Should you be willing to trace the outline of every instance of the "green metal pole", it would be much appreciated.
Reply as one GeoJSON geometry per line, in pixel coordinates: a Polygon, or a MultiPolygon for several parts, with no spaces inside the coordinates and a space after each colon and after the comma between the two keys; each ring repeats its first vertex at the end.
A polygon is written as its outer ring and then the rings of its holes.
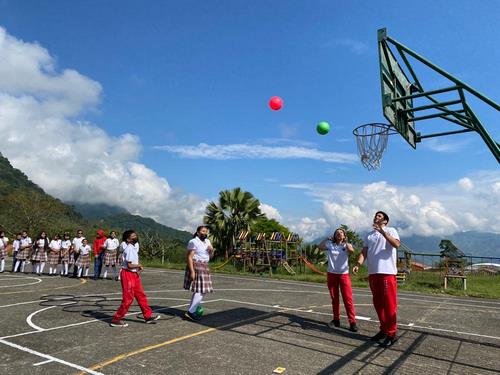
{"type": "Polygon", "coordinates": [[[386,40],[390,42],[396,46],[400,48],[413,57],[429,67],[447,78],[456,84],[461,86],[475,96],[487,103],[493,107],[498,111],[500,111],[500,105],[495,102],[471,87],[463,82],[459,80],[447,72],[424,58],[412,50],[387,35],[386,36],[386,40]]]}
{"type": "Polygon", "coordinates": [[[472,119],[477,131],[483,139],[486,144],[495,157],[498,163],[500,163],[500,147],[498,143],[491,137],[480,121],[467,103],[464,103],[464,106],[468,114],[472,119]]]}

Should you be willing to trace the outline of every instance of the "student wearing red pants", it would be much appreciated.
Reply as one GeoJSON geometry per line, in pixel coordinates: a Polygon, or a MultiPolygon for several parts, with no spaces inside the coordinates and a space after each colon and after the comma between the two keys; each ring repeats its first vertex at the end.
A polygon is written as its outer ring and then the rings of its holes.
{"type": "Polygon", "coordinates": [[[129,230],[123,233],[123,240],[125,243],[123,254],[123,260],[121,272],[122,300],[121,306],[114,315],[110,324],[113,327],[126,327],[129,325],[122,321],[129,309],[135,298],[140,307],[144,317],[145,323],[153,323],[161,317],[158,315],[154,316],[151,309],[148,304],[146,295],[145,295],[138,272],[143,270],[143,266],[139,263],[139,259],[138,255],[139,247],[138,237],[135,231],[129,230]]]}
{"type": "Polygon", "coordinates": [[[398,233],[395,228],[387,227],[389,220],[388,216],[385,212],[379,211],[375,214],[373,221],[373,229],[365,238],[364,246],[356,264],[353,268],[353,273],[357,273],[366,258],[368,265],[369,283],[373,298],[373,303],[380,322],[380,331],[370,339],[378,343],[383,347],[390,347],[396,342],[397,322],[397,268],[396,264],[397,258],[397,249],[400,245],[400,241],[398,233]]]}
{"type": "Polygon", "coordinates": [[[349,273],[348,258],[349,254],[354,252],[352,245],[347,242],[347,236],[344,229],[338,228],[331,237],[327,238],[318,246],[327,253],[328,263],[327,284],[332,301],[333,319],[331,323],[334,327],[340,327],[340,305],[339,286],[350,326],[349,330],[353,332],[358,332],[355,317],[355,311],[353,303],[351,283],[349,273]]]}

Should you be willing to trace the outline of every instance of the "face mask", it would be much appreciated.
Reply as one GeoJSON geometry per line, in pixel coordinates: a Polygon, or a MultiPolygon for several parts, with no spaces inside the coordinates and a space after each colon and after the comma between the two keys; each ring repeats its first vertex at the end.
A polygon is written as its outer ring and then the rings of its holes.
{"type": "Polygon", "coordinates": [[[203,241],[207,238],[207,235],[203,234],[199,234],[198,236],[202,242],[203,241]]]}

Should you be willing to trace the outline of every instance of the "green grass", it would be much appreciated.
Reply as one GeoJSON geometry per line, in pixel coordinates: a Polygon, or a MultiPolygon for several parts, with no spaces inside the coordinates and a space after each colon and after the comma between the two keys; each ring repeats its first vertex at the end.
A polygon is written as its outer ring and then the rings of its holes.
{"type": "MultiPolygon", "coordinates": [[[[447,291],[443,287],[443,280],[438,272],[413,272],[407,280],[406,284],[398,286],[399,290],[420,292],[432,294],[445,294],[459,296],[464,296],[496,299],[500,299],[500,275],[495,276],[489,275],[468,275],[467,280],[467,291],[463,291],[461,280],[453,280],[449,283],[447,291]]],[[[278,280],[289,280],[322,283],[326,283],[326,277],[318,274],[306,267],[305,273],[298,273],[292,276],[280,267],[273,273],[272,278],[278,280]]],[[[257,273],[244,272],[236,268],[231,262],[220,269],[214,269],[223,263],[219,261],[210,262],[210,267],[213,273],[260,277],[267,278],[271,277],[268,270],[257,273]]],[[[365,266],[361,268],[359,275],[351,275],[352,286],[357,287],[368,288],[368,279],[365,266]]],[[[168,263],[162,264],[161,261],[146,261],[144,266],[181,270],[185,270],[186,263],[168,263]]],[[[315,266],[322,271],[326,270],[326,266],[315,266]]]]}

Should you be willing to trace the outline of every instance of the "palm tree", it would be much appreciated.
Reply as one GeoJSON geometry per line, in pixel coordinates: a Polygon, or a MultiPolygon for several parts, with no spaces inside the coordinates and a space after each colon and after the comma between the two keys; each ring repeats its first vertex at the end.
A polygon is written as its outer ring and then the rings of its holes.
{"type": "Polygon", "coordinates": [[[229,251],[233,249],[235,245],[235,234],[241,230],[250,230],[250,226],[256,221],[264,216],[259,209],[260,203],[251,193],[244,191],[239,187],[232,190],[224,190],[219,193],[219,198],[217,203],[212,201],[207,205],[204,219],[204,223],[210,227],[211,236],[213,237],[215,247],[224,251],[226,260],[228,257],[229,251]]]}

